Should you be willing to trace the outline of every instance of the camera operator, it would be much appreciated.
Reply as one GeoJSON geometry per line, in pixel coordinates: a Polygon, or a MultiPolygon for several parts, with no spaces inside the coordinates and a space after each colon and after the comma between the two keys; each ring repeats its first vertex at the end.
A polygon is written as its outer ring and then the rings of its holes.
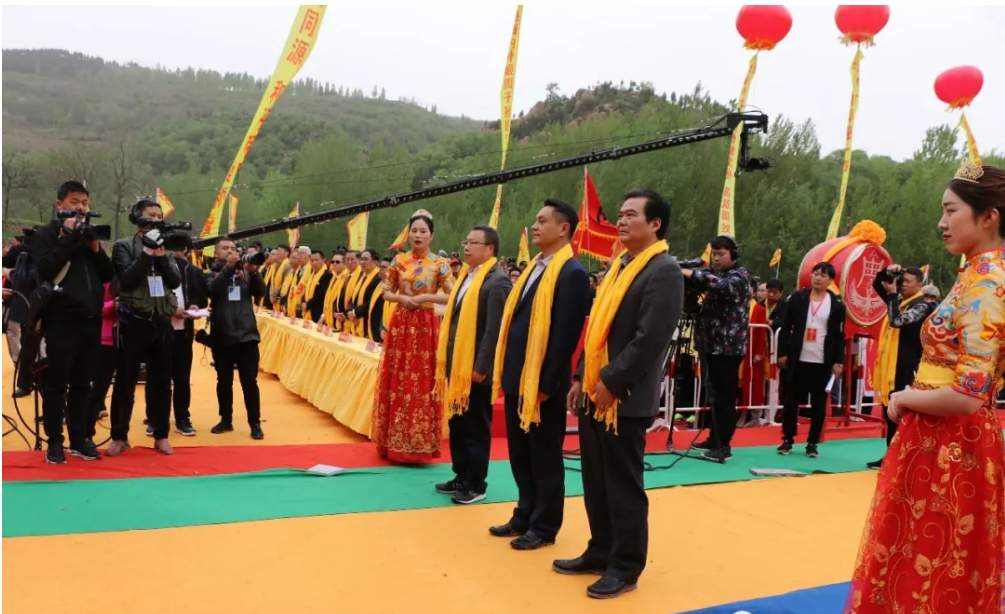
{"type": "MultiPolygon", "coordinates": [[[[89,192],[79,181],[67,181],[58,188],[56,207],[60,218],[38,228],[35,234],[31,251],[40,282],[56,284],[61,290],[54,293],[47,306],[41,306],[41,331],[46,344],[48,367],[43,378],[43,422],[48,444],[46,461],[53,464],[66,463],[63,447],[63,418],[66,413],[70,445],[67,452],[86,460],[101,459],[96,447],[88,435],[86,420],[86,407],[101,341],[101,320],[105,283],[114,279],[113,267],[97,238],[85,228],[83,221],[89,209],[89,192]]],[[[21,352],[22,368],[31,368],[35,357],[21,352]]]]}
{"type": "Polygon", "coordinates": [[[105,454],[110,457],[119,455],[130,447],[128,436],[141,361],[146,365],[145,399],[146,412],[155,442],[154,450],[168,456],[174,452],[168,440],[171,400],[171,380],[174,337],[171,322],[179,307],[174,291],[181,283],[181,276],[174,258],[164,245],[165,236],[159,226],[163,219],[161,207],[152,200],[142,199],[135,203],[129,211],[129,221],[137,227],[136,235],[116,241],[113,248],[113,262],[118,281],[119,301],[119,356],[112,396],[111,415],[111,442],[105,454]]]}
{"type": "Polygon", "coordinates": [[[265,296],[267,289],[257,269],[264,261],[264,255],[239,257],[232,239],[220,238],[216,244],[215,276],[211,275],[208,285],[211,304],[211,348],[217,374],[217,392],[221,421],[210,430],[215,435],[233,430],[233,383],[235,366],[240,378],[252,439],[260,440],[265,437],[260,425],[260,397],[257,381],[260,339],[252,301],[265,296]]]}
{"type": "Polygon", "coordinates": [[[739,255],[738,246],[732,237],[721,235],[711,241],[711,258],[714,271],[698,269],[683,269],[683,275],[704,292],[704,299],[697,322],[699,352],[707,399],[712,411],[712,424],[708,439],[694,446],[707,451],[702,456],[722,463],[731,458],[731,440],[737,423],[736,393],[740,367],[746,354],[751,294],[750,273],[738,264],[739,255]]]}
{"type": "MultiPolygon", "coordinates": [[[[874,280],[873,287],[886,304],[888,315],[880,333],[878,355],[873,373],[873,387],[877,401],[882,407],[887,426],[886,438],[888,448],[897,430],[897,423],[885,416],[890,394],[906,389],[913,382],[922,354],[921,330],[925,321],[937,306],[926,301],[923,291],[924,272],[915,267],[904,267],[894,264],[878,274],[874,280]]],[[[882,464],[882,460],[866,463],[869,468],[878,469],[882,464]]]]}

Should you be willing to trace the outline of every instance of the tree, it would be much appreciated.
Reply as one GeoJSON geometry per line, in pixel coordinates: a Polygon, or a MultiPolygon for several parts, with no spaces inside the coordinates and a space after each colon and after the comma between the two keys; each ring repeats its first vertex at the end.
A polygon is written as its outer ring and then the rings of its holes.
{"type": "Polygon", "coordinates": [[[108,176],[114,232],[113,238],[117,240],[120,236],[120,226],[121,216],[131,205],[131,197],[135,195],[140,185],[140,176],[143,170],[141,165],[137,160],[133,145],[124,131],[115,136],[114,146],[108,153],[108,176]]]}
{"type": "Polygon", "coordinates": [[[35,169],[32,161],[24,150],[11,148],[4,151],[2,160],[3,216],[7,219],[10,215],[10,201],[13,194],[18,191],[22,191],[31,187],[36,181],[35,169]]]}
{"type": "Polygon", "coordinates": [[[547,84],[546,88],[547,94],[546,100],[550,101],[558,99],[560,96],[560,91],[559,86],[556,82],[552,82],[547,84]]]}
{"type": "Polygon", "coordinates": [[[914,160],[918,161],[951,162],[961,157],[956,148],[957,136],[956,129],[944,124],[939,126],[927,129],[921,149],[914,153],[914,160]]]}

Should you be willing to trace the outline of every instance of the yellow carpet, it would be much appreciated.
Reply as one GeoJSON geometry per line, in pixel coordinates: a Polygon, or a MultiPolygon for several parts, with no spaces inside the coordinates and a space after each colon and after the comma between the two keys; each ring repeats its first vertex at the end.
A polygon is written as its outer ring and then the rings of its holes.
{"type": "Polygon", "coordinates": [[[556,546],[526,553],[513,551],[505,540],[488,536],[487,527],[507,520],[510,504],[295,519],[187,528],[3,540],[3,608],[11,612],[29,612],[44,603],[47,612],[102,613],[123,609],[150,612],[221,613],[225,612],[482,613],[632,612],[642,614],[666,614],[848,580],[876,475],[865,472],[651,491],[650,562],[637,591],[610,603],[591,600],[583,594],[591,578],[558,576],[549,569],[552,559],[578,556],[585,546],[589,534],[581,498],[568,499],[565,525],[556,546]]]}

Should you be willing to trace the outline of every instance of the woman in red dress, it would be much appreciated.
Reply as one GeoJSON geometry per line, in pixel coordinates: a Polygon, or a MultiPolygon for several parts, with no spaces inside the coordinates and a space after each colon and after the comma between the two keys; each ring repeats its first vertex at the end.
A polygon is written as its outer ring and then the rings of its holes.
{"type": "Polygon", "coordinates": [[[448,261],[430,254],[429,247],[433,234],[433,220],[428,212],[420,209],[411,219],[409,230],[410,252],[397,255],[388,269],[384,281],[385,301],[396,303],[385,338],[375,389],[372,420],[371,437],[382,457],[401,463],[425,463],[440,457],[443,428],[442,404],[433,398],[440,321],[434,310],[434,304],[446,304],[453,282],[448,261]]]}
{"type": "Polygon", "coordinates": [[[964,163],[944,193],[939,227],[948,251],[968,258],[950,294],[925,324],[922,332],[923,356],[913,387],[891,395],[888,416],[900,425],[881,469],[851,587],[846,610],[849,614],[1002,614],[1005,603],[1002,580],[1005,575],[1005,447],[995,404],[1005,364],[1005,171],[964,163]]]}

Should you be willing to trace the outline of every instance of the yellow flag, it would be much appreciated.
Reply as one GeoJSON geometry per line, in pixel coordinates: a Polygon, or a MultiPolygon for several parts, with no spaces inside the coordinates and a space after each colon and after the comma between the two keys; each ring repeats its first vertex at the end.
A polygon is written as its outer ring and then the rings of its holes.
{"type": "Polygon", "coordinates": [[[165,220],[175,209],[169,198],[158,188],[156,191],[156,202],[160,205],[162,212],[162,216],[165,220]]]}
{"type": "MultiPolygon", "coordinates": [[[[505,168],[510,138],[512,111],[519,42],[523,5],[518,5],[510,42],[500,95],[501,111],[500,119],[501,137],[501,170],[505,168]]],[[[489,224],[493,228],[498,228],[503,186],[500,183],[497,187],[497,193],[489,224]]]]}
{"type": "MultiPolygon", "coordinates": [[[[735,174],[738,166],[743,125],[741,121],[735,128],[732,135],[727,163],[726,176],[720,206],[718,222],[718,234],[736,237],[734,204],[735,196],[735,174]]],[[[738,103],[738,111],[742,112],[745,108],[751,84],[756,71],[757,63],[756,53],[750,60],[747,74],[742,87],[738,103]]]]}
{"type": "Polygon", "coordinates": [[[349,239],[349,249],[353,251],[360,251],[366,248],[369,212],[365,212],[356,216],[346,225],[349,239]]]}
{"type": "Polygon", "coordinates": [[[852,142],[854,123],[859,103],[859,67],[863,56],[859,48],[854,57],[850,70],[852,81],[852,93],[846,132],[846,146],[845,146],[839,199],[831,220],[825,240],[837,238],[840,227],[840,223],[846,196],[852,156],[852,142]]]}
{"type": "Polygon", "coordinates": [[[228,225],[228,232],[231,233],[235,232],[237,228],[236,222],[239,197],[231,193],[229,196],[228,225]]]}
{"type": "Polygon", "coordinates": [[[927,284],[929,277],[930,266],[927,264],[920,268],[923,274],[923,278],[922,282],[927,284]]]}
{"type": "Polygon", "coordinates": [[[390,252],[391,251],[399,251],[403,248],[407,241],[410,225],[406,223],[406,225],[399,234],[392,245],[388,248],[390,252]]]}
{"type": "MultiPolygon", "coordinates": [[[[284,90],[292,81],[311,53],[326,10],[326,5],[301,5],[288,36],[278,64],[267,87],[239,150],[225,178],[201,233],[201,237],[218,235],[226,196],[229,192],[246,157],[257,137],[261,128],[284,90]]],[[[212,245],[203,250],[206,255],[213,255],[215,251],[212,245]]]]}
{"type": "Polygon", "coordinates": [[[710,264],[711,254],[711,246],[709,242],[706,247],[701,257],[702,262],[706,265],[710,264]]]}
{"type": "MultiPolygon", "coordinates": [[[[287,229],[288,243],[291,250],[296,248],[299,244],[300,234],[300,227],[292,229],[287,229]]],[[[299,217],[299,202],[297,202],[295,207],[289,214],[288,218],[292,218],[299,217]]]]}
{"type": "Polygon", "coordinates": [[[520,239],[519,245],[517,262],[529,263],[531,259],[530,255],[528,233],[526,226],[522,232],[520,239]]]}
{"type": "Polygon", "coordinates": [[[775,251],[771,260],[769,264],[769,268],[774,267],[779,264],[782,256],[782,250],[779,248],[775,250],[775,251]]]}
{"type": "MultiPolygon", "coordinates": [[[[966,119],[965,114],[961,112],[960,126],[962,127],[965,133],[967,146],[968,156],[971,163],[977,166],[983,166],[983,162],[979,153],[975,138],[969,125],[966,119]]],[[[960,261],[960,268],[964,267],[966,263],[966,254],[961,254],[960,261]]]]}

